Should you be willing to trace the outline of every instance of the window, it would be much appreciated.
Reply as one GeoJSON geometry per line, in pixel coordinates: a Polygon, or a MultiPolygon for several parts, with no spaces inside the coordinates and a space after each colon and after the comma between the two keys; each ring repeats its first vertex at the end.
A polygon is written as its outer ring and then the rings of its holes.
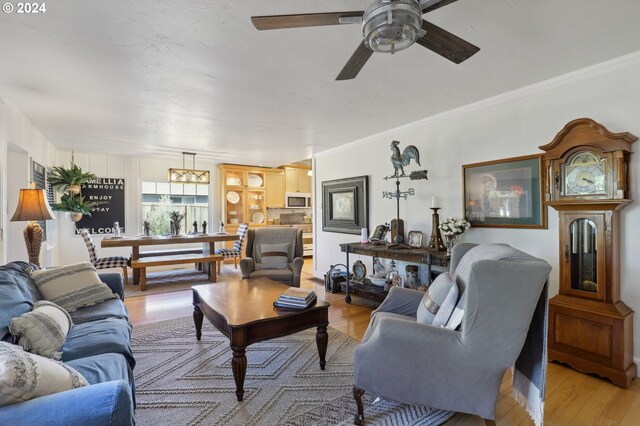
{"type": "Polygon", "coordinates": [[[149,221],[151,235],[169,234],[170,230],[169,214],[173,211],[178,211],[183,214],[185,218],[182,223],[181,232],[186,233],[193,230],[193,223],[197,222],[199,231],[201,231],[203,222],[208,221],[209,193],[208,185],[188,184],[172,184],[161,182],[142,182],[142,220],[149,221]]]}

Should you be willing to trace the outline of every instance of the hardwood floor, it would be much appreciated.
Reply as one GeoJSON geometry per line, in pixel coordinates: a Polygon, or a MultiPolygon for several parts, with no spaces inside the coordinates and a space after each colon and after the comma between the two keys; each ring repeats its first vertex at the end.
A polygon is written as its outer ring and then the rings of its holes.
{"type": "MultiPolygon", "coordinates": [[[[547,395],[545,406],[545,425],[624,425],[635,426],[640,425],[640,381],[636,378],[629,389],[622,389],[605,380],[592,376],[579,373],[572,369],[559,364],[550,363],[548,370],[547,395]]],[[[355,296],[351,306],[345,302],[343,293],[334,294],[325,293],[323,285],[316,282],[311,273],[313,264],[307,260],[304,267],[301,287],[314,288],[321,299],[329,301],[331,305],[329,313],[330,326],[360,341],[365,331],[374,306],[364,299],[355,296]]],[[[133,325],[138,325],[193,315],[192,294],[190,290],[133,297],[125,300],[133,325]]],[[[534,425],[525,410],[520,407],[511,396],[510,372],[506,371],[496,409],[496,425],[534,425]]],[[[444,424],[448,426],[484,425],[484,421],[478,417],[464,414],[457,414],[444,424]]]]}

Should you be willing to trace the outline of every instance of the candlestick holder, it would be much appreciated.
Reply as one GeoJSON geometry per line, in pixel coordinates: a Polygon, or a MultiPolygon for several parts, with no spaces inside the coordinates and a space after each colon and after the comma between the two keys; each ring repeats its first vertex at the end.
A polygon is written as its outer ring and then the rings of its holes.
{"type": "Polygon", "coordinates": [[[446,247],[444,244],[439,227],[439,215],[438,213],[439,207],[432,207],[431,210],[433,211],[432,218],[432,231],[429,242],[427,248],[431,250],[440,251],[445,251],[446,247]]]}

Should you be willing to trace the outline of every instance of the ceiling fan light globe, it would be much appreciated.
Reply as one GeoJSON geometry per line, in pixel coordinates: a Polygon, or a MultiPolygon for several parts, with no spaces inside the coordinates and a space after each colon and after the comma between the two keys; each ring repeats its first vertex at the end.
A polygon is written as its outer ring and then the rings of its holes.
{"type": "Polygon", "coordinates": [[[420,37],[422,20],[422,12],[416,0],[378,0],[368,8],[363,17],[363,30],[364,42],[367,47],[375,52],[388,53],[394,53],[408,48],[420,37]]]}

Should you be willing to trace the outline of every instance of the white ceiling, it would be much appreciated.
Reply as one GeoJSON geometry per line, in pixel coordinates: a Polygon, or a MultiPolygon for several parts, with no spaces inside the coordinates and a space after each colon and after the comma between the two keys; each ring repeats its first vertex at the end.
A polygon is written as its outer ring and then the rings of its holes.
{"type": "Polygon", "coordinates": [[[458,66],[417,45],[395,55],[374,54],[355,81],[333,81],[362,38],[359,25],[278,30],[259,32],[251,25],[250,16],[366,9],[369,0],[110,0],[63,0],[46,2],[47,13],[39,15],[0,14],[0,95],[9,98],[58,148],[128,155],[173,154],[186,150],[224,162],[275,165],[301,160],[319,152],[397,126],[640,50],[640,2],[636,0],[461,0],[424,16],[430,21],[480,47],[482,51],[458,66]]]}

